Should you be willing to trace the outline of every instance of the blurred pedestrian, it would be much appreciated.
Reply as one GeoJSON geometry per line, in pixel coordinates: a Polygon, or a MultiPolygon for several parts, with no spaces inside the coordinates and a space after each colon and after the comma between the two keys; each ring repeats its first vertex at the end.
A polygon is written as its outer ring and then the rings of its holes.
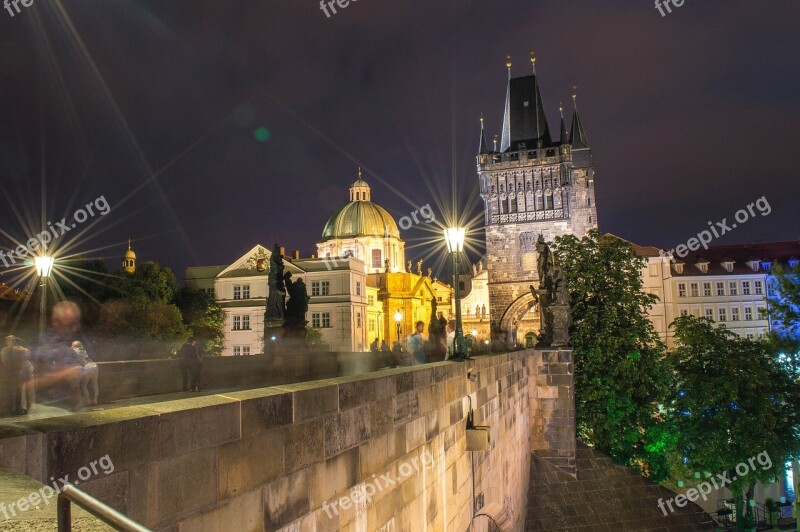
{"type": "Polygon", "coordinates": [[[73,349],[80,359],[83,365],[83,371],[80,384],[83,401],[88,404],[94,405],[98,405],[99,388],[98,384],[99,372],[99,368],[97,364],[91,360],[83,344],[79,341],[73,341],[71,345],[73,349]],[[90,395],[88,385],[92,384],[92,390],[90,395]]]}
{"type": "Polygon", "coordinates": [[[199,392],[203,360],[203,355],[197,344],[195,337],[190,337],[184,345],[180,349],[178,353],[180,360],[180,365],[183,376],[183,391],[199,392]]]}
{"type": "Polygon", "coordinates": [[[69,301],[61,301],[54,305],[51,315],[51,328],[41,335],[36,346],[34,359],[37,372],[36,387],[41,391],[46,391],[46,397],[53,402],[66,402],[74,409],[80,409],[83,405],[80,387],[84,364],[72,348],[72,341],[81,340],[80,329],[81,312],[76,303],[69,301]]]}

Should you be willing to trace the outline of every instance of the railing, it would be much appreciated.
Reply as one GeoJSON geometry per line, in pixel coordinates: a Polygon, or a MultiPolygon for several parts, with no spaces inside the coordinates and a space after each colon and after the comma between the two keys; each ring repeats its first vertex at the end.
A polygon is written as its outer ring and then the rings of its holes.
{"type": "Polygon", "coordinates": [[[63,487],[58,497],[57,510],[58,532],[71,532],[72,528],[71,515],[71,503],[74,503],[107,524],[118,530],[126,532],[152,532],[146,528],[105,504],[73,486],[69,484],[63,487]]]}

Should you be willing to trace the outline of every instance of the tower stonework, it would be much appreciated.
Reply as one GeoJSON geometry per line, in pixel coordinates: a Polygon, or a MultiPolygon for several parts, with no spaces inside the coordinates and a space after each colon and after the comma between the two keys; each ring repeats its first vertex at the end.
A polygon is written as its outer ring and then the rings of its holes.
{"type": "Polygon", "coordinates": [[[549,244],[558,236],[571,234],[580,237],[597,226],[592,154],[575,105],[571,131],[568,137],[562,113],[560,139],[552,140],[548,127],[535,69],[535,59],[532,57],[533,74],[511,79],[510,66],[501,146],[488,149],[482,125],[477,166],[481,194],[484,205],[489,296],[493,325],[505,331],[509,343],[517,343],[524,334],[529,333],[531,319],[523,319],[535,304],[529,287],[538,287],[537,260],[534,246],[540,233],[549,244]]]}

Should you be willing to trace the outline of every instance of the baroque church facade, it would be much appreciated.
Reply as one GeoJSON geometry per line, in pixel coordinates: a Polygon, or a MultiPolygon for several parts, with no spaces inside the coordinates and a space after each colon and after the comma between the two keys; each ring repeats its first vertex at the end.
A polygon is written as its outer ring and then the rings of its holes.
{"type": "Polygon", "coordinates": [[[535,244],[540,234],[550,243],[558,236],[571,234],[580,237],[598,226],[595,200],[595,177],[591,150],[577,110],[576,95],[573,93],[573,114],[571,128],[567,131],[562,108],[560,134],[554,139],[549,128],[536,70],[536,58],[531,54],[531,74],[512,78],[510,57],[507,62],[508,76],[501,140],[498,147],[496,137],[491,150],[487,142],[482,119],[477,165],[480,193],[483,200],[489,299],[493,328],[505,332],[507,341],[514,344],[538,331],[538,319],[535,315],[531,286],[538,287],[535,244]]]}

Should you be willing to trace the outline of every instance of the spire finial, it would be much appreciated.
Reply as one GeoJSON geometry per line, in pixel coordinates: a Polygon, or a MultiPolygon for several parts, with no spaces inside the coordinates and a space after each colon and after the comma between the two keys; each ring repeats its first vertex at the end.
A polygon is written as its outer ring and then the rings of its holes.
{"type": "Polygon", "coordinates": [[[359,165],[358,172],[358,179],[361,180],[362,180],[363,176],[362,169],[359,165]]]}
{"type": "Polygon", "coordinates": [[[512,65],[511,56],[512,55],[508,54],[506,56],[506,66],[509,71],[510,71],[512,65]]]}
{"type": "Polygon", "coordinates": [[[484,117],[483,113],[481,113],[480,118],[481,127],[483,130],[484,126],[484,117]]]}
{"type": "Polygon", "coordinates": [[[498,136],[499,135],[495,134],[493,140],[493,151],[496,152],[497,152],[497,148],[498,136]]]}
{"type": "Polygon", "coordinates": [[[532,50],[530,52],[530,60],[532,68],[533,73],[536,74],[536,52],[532,50]]]}
{"type": "Polygon", "coordinates": [[[128,244],[128,249],[130,252],[131,248],[131,239],[129,239],[128,244]]]}
{"type": "Polygon", "coordinates": [[[563,120],[563,102],[560,102],[559,107],[560,115],[563,120]]]}
{"type": "Polygon", "coordinates": [[[574,105],[576,104],[577,94],[577,89],[578,89],[577,85],[575,85],[573,86],[572,97],[574,105]]]}

